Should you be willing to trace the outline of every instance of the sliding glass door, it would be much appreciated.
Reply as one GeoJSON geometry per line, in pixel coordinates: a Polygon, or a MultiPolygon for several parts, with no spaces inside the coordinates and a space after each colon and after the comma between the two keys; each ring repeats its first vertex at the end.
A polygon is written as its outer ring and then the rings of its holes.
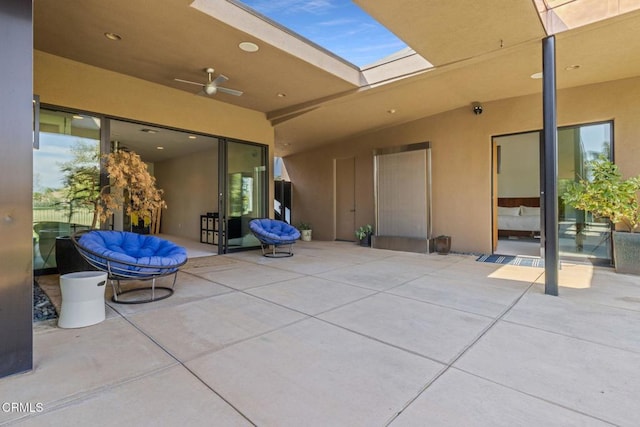
{"type": "MultiPolygon", "coordinates": [[[[36,274],[56,273],[56,237],[71,235],[74,231],[101,226],[94,215],[100,187],[108,182],[106,175],[100,171],[100,154],[109,152],[109,140],[123,149],[139,153],[158,180],[170,207],[163,215],[160,233],[218,245],[217,252],[222,253],[260,246],[248,227],[250,219],[268,217],[269,196],[267,159],[268,149],[267,145],[229,140],[146,124],[140,124],[47,107],[39,110],[39,131],[34,142],[33,157],[33,265],[36,274]],[[210,239],[202,237],[201,216],[210,213],[219,217],[218,225],[210,239]]],[[[102,226],[138,231],[128,225],[128,218],[120,212],[102,226]]]]}
{"type": "Polygon", "coordinates": [[[60,111],[41,109],[39,116],[39,137],[33,151],[33,263],[36,274],[55,272],[56,262],[55,243],[57,237],[69,235],[75,231],[95,226],[95,208],[100,182],[99,162],[101,121],[97,117],[60,111]]]}
{"type": "MultiPolygon", "coordinates": [[[[612,151],[613,127],[611,122],[607,122],[561,128],[558,132],[558,194],[562,195],[571,182],[591,178],[590,162],[602,156],[612,160],[612,151]]],[[[595,217],[590,212],[580,211],[573,208],[560,199],[559,204],[559,248],[561,257],[587,259],[597,263],[610,263],[612,258],[611,225],[608,220],[595,217]]]]}
{"type": "MultiPolygon", "coordinates": [[[[540,153],[541,136],[539,131],[494,137],[494,207],[494,233],[498,234],[496,253],[511,255],[540,255],[540,222],[539,218],[540,194],[540,153]]],[[[595,217],[589,212],[579,211],[568,205],[561,198],[570,183],[590,178],[590,162],[601,156],[612,159],[613,122],[605,122],[563,127],[558,130],[559,253],[562,259],[582,260],[600,264],[610,264],[612,257],[610,221],[595,217]]]]}
{"type": "Polygon", "coordinates": [[[249,222],[255,218],[262,218],[267,216],[268,197],[267,147],[263,145],[250,143],[225,140],[219,144],[220,169],[219,174],[220,189],[219,194],[219,212],[225,213],[220,221],[222,228],[219,253],[225,253],[259,246],[259,242],[252,234],[249,228],[249,222]]]}

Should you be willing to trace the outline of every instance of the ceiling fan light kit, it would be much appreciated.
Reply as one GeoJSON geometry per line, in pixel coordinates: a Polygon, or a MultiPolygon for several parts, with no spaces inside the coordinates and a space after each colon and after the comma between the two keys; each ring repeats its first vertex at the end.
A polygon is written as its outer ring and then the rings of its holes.
{"type": "Polygon", "coordinates": [[[220,92],[235,96],[241,96],[244,92],[237,90],[219,86],[229,80],[228,77],[221,74],[214,79],[213,76],[214,72],[214,68],[209,67],[203,70],[207,73],[207,82],[201,83],[175,78],[173,79],[176,81],[189,84],[201,86],[203,91],[201,93],[209,96],[214,95],[220,92]]]}

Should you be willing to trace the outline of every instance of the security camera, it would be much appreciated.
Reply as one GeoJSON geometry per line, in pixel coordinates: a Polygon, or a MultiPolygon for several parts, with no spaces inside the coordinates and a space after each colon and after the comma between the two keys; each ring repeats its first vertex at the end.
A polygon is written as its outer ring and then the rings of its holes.
{"type": "Polygon", "coordinates": [[[483,109],[482,105],[478,102],[474,102],[473,104],[472,102],[473,111],[475,115],[479,115],[482,114],[483,110],[483,109]]]}

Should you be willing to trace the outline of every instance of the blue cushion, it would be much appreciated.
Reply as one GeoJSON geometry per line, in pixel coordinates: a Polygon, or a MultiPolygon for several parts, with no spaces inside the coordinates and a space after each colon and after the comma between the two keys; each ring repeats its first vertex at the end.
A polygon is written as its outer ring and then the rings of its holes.
{"type": "Polygon", "coordinates": [[[174,271],[187,260],[186,249],[170,241],[153,236],[121,231],[101,231],[96,230],[86,233],[81,236],[78,242],[80,246],[94,253],[88,255],[93,259],[102,264],[106,264],[104,259],[108,259],[113,262],[112,268],[136,272],[142,275],[157,273],[168,273],[174,271]],[[177,266],[173,269],[162,268],[158,267],[170,267],[177,266]]]}
{"type": "Polygon", "coordinates": [[[256,237],[263,243],[276,245],[293,243],[300,237],[300,233],[298,229],[285,222],[272,219],[264,218],[262,219],[255,219],[250,221],[249,227],[256,237]]]}

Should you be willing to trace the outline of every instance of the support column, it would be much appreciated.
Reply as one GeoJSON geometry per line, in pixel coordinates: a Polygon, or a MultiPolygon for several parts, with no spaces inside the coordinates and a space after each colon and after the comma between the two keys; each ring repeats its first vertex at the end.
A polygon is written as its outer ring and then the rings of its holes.
{"type": "Polygon", "coordinates": [[[558,196],[557,183],[558,177],[557,152],[557,124],[555,44],[555,37],[551,36],[543,39],[543,137],[541,165],[542,169],[541,205],[543,209],[544,249],[545,271],[545,294],[558,296],[559,244],[558,237],[558,196]]]}
{"type": "Polygon", "coordinates": [[[0,5],[0,33],[2,37],[2,59],[0,65],[0,239],[0,337],[0,377],[31,370],[33,365],[32,310],[33,271],[32,206],[33,82],[33,39],[32,2],[23,0],[1,0],[0,5]]]}

